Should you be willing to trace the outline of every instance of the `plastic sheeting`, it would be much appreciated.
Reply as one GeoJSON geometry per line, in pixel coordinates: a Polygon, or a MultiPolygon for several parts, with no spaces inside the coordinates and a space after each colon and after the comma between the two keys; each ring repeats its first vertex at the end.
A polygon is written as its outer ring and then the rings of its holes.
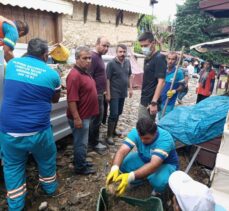
{"type": "Polygon", "coordinates": [[[162,128],[170,132],[174,139],[178,140],[187,145],[199,144],[205,142],[222,135],[226,119],[227,113],[229,109],[229,96],[214,96],[206,99],[193,106],[180,106],[176,108],[165,116],[160,120],[158,125],[162,128]]]}

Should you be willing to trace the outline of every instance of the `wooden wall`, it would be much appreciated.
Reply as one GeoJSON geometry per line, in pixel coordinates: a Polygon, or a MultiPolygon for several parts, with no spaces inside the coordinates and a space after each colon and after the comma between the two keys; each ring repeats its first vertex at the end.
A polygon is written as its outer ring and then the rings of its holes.
{"type": "Polygon", "coordinates": [[[29,9],[17,7],[7,6],[0,4],[0,15],[1,15],[9,19],[14,20],[18,19],[19,20],[26,21],[30,27],[28,35],[19,39],[18,43],[28,43],[28,42],[31,38],[38,37],[46,40],[49,42],[55,43],[60,39],[62,39],[58,37],[58,16],[60,16],[56,13],[49,13],[44,11],[29,9]]]}

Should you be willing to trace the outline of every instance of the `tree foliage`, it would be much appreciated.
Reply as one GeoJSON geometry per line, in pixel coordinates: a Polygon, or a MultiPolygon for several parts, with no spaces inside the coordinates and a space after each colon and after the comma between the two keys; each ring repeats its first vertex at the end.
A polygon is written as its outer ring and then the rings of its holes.
{"type": "Polygon", "coordinates": [[[153,21],[154,17],[150,15],[145,15],[141,20],[139,25],[138,28],[139,32],[151,31],[152,29],[153,21]]]}
{"type": "MultiPolygon", "coordinates": [[[[153,33],[155,37],[157,45],[160,50],[167,50],[168,48],[168,40],[171,33],[172,32],[168,31],[169,22],[162,22],[159,24],[155,24],[154,21],[155,17],[150,15],[146,15],[143,17],[139,17],[141,21],[139,22],[138,29],[138,33],[139,35],[144,32],[149,31],[153,33]]],[[[135,42],[134,45],[134,51],[137,53],[141,53],[141,48],[139,42],[135,42]]]]}
{"type": "Polygon", "coordinates": [[[229,63],[228,57],[223,56],[218,53],[212,53],[200,54],[196,52],[189,50],[189,47],[196,44],[213,40],[211,33],[206,33],[205,29],[212,25],[219,25],[225,22],[225,20],[217,20],[211,16],[205,13],[199,9],[199,4],[200,0],[188,0],[182,5],[177,5],[177,16],[176,20],[174,24],[175,36],[175,50],[180,50],[182,46],[185,46],[186,53],[190,53],[200,57],[204,59],[212,59],[216,63],[225,63],[225,62],[229,63]]]}

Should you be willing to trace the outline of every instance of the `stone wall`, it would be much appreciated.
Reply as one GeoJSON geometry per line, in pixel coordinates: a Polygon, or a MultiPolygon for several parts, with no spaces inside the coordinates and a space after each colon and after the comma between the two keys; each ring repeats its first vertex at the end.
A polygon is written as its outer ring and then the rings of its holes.
{"type": "Polygon", "coordinates": [[[112,45],[116,45],[119,43],[124,43],[131,46],[133,42],[137,39],[137,28],[136,26],[139,14],[124,11],[123,24],[120,24],[116,27],[115,23],[117,10],[110,8],[100,7],[100,12],[101,22],[96,21],[96,6],[90,4],[88,11],[87,21],[88,22],[84,23],[83,18],[83,3],[78,2],[74,2],[74,11],[72,16],[63,16],[62,24],[63,34],[63,39],[68,40],[73,43],[77,45],[94,45],[98,36],[106,36],[109,40],[112,45]]]}

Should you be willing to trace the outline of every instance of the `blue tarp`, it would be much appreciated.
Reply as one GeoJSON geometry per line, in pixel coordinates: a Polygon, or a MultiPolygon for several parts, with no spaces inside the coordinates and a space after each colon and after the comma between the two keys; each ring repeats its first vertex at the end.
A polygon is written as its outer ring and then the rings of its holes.
{"type": "Polygon", "coordinates": [[[199,144],[205,142],[222,135],[226,118],[229,108],[229,96],[212,96],[202,101],[195,105],[191,106],[180,106],[176,108],[161,119],[158,124],[160,127],[170,132],[174,139],[178,140],[187,145],[199,144]]]}

